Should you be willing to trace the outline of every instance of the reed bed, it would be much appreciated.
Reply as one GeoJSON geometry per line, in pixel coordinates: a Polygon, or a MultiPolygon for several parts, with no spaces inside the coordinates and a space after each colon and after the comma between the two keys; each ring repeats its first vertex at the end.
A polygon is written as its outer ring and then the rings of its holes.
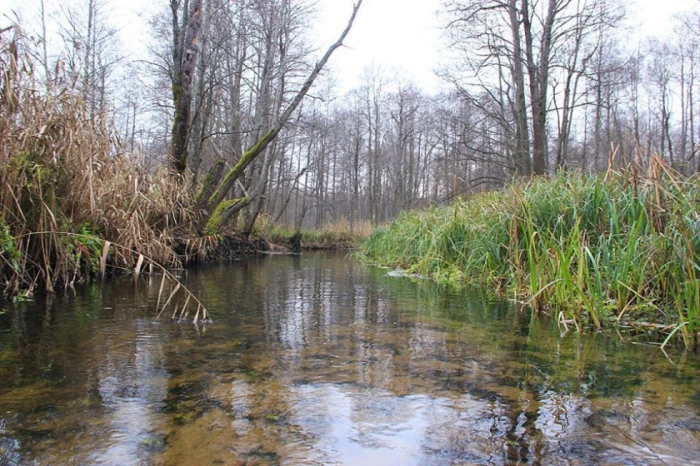
{"type": "MultiPolygon", "coordinates": [[[[24,42],[20,35],[10,39],[0,36],[0,273],[3,296],[29,297],[38,289],[50,292],[59,287],[70,288],[87,277],[104,273],[106,263],[131,270],[136,276],[147,267],[160,270],[165,277],[174,278],[165,268],[180,265],[173,248],[178,238],[195,237],[196,212],[190,208],[189,188],[184,181],[175,179],[164,171],[148,172],[129,154],[122,153],[107,118],[89,116],[81,95],[66,76],[58,75],[48,84],[35,78],[30,53],[23,53],[24,42]]],[[[181,284],[172,281],[172,290],[181,284]]]]}
{"type": "Polygon", "coordinates": [[[700,321],[700,273],[698,267],[700,252],[700,179],[679,177],[659,158],[653,158],[645,168],[638,165],[596,176],[577,173],[561,173],[550,179],[540,178],[514,184],[502,191],[480,194],[450,206],[403,214],[390,225],[375,232],[363,245],[363,254],[375,263],[405,269],[444,281],[483,285],[501,293],[509,293],[541,312],[553,312],[560,325],[579,329],[589,324],[598,328],[611,324],[633,324],[661,329],[670,334],[664,344],[674,335],[679,335],[687,347],[696,344],[700,321]]]}

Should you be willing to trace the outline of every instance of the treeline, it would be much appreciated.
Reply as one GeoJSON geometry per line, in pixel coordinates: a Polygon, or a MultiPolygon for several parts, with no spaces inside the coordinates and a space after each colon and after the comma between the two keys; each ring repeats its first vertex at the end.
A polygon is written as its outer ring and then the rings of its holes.
{"type": "MultiPolygon", "coordinates": [[[[238,226],[250,232],[261,212],[287,225],[319,226],[342,218],[382,223],[404,210],[447,201],[476,191],[502,186],[515,176],[552,173],[559,169],[578,168],[597,171],[633,160],[647,160],[656,153],[683,173],[695,173],[700,162],[694,158],[698,132],[696,113],[698,38],[698,15],[690,14],[676,20],[676,34],[669,40],[647,39],[636,45],[622,39],[632,32],[621,27],[625,14],[620,2],[603,0],[445,1],[442,13],[452,59],[441,72],[451,86],[434,96],[376,67],[368,69],[360,86],[340,98],[334,93],[331,80],[316,89],[275,143],[250,168],[233,197],[254,191],[257,199],[244,212],[238,226]]],[[[220,158],[232,165],[278,114],[314,60],[304,31],[313,25],[312,11],[306,2],[270,1],[219,3],[214,0],[204,5],[202,50],[193,100],[194,115],[188,166],[197,180],[220,158]]]]}
{"type": "MultiPolygon", "coordinates": [[[[502,186],[515,177],[554,173],[561,169],[581,168],[592,172],[659,155],[680,172],[692,174],[700,167],[696,154],[698,127],[696,106],[699,17],[697,11],[676,19],[672,38],[629,41],[637,32],[624,27],[626,13],[620,2],[611,0],[444,0],[440,13],[445,32],[444,90],[433,95],[379,67],[368,68],[360,86],[343,96],[336,95],[332,73],[324,75],[268,148],[254,160],[226,194],[226,198],[249,200],[231,220],[244,232],[251,232],[262,214],[277,223],[297,228],[319,226],[339,220],[385,222],[404,210],[449,201],[473,192],[502,186]]],[[[313,2],[302,0],[254,0],[235,2],[220,0],[163,2],[151,25],[148,60],[130,60],[114,48],[115,31],[108,26],[109,0],[81,0],[64,9],[62,32],[64,76],[73,76],[95,115],[114,115],[120,151],[134,153],[150,169],[166,164],[178,145],[179,163],[195,186],[232,166],[277,121],[315,65],[318,55],[308,37],[316,19],[313,2]],[[175,141],[174,119],[184,119],[186,126],[185,140],[175,141]],[[181,92],[185,73],[190,90],[183,108],[181,92]],[[195,61],[183,62],[190,50],[195,61]]],[[[37,60],[48,76],[56,74],[50,53],[40,47],[37,60]]]]}

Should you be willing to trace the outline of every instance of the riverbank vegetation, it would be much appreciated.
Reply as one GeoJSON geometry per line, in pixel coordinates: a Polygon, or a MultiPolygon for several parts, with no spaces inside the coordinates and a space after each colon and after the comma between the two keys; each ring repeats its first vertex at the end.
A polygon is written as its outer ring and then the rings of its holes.
{"type": "Polygon", "coordinates": [[[197,307],[193,314],[195,320],[208,318],[207,310],[167,268],[181,266],[182,258],[174,250],[182,247],[190,254],[205,254],[208,243],[200,238],[194,242],[187,239],[196,235],[198,213],[190,206],[188,184],[172,177],[164,170],[146,171],[138,160],[118,152],[110,125],[102,119],[91,117],[85,101],[75,88],[60,82],[49,83],[44,87],[36,78],[32,70],[32,58],[19,48],[19,40],[3,43],[0,52],[0,89],[0,207],[0,275],[3,279],[0,294],[22,300],[30,298],[36,291],[54,292],[57,288],[73,289],[75,284],[107,271],[107,265],[131,271],[137,278],[142,271],[153,270],[162,275],[157,310],[162,313],[171,303],[175,308],[174,315],[185,316],[189,311],[188,304],[197,307]],[[172,300],[175,296],[182,297],[184,304],[172,300]]]}
{"type": "MultiPolygon", "coordinates": [[[[237,231],[229,227],[238,223],[238,213],[259,197],[244,189],[241,197],[231,196],[231,188],[266,151],[295,111],[329,59],[350,30],[361,4],[359,0],[338,40],[330,46],[288,102],[278,99],[276,116],[255,122],[262,126],[226,174],[224,161],[217,162],[202,183],[186,169],[192,120],[190,112],[202,1],[194,2],[189,8],[172,1],[174,62],[171,71],[174,111],[167,164],[148,167],[141,153],[135,151],[135,120],[125,135],[119,133],[108,105],[105,83],[112,67],[101,62],[109,56],[104,41],[111,34],[92,22],[103,21],[97,1],[88,5],[87,44],[76,43],[69,66],[60,58],[52,70],[48,61],[44,7],[41,3],[43,39],[37,44],[16,25],[0,29],[0,206],[0,275],[3,287],[1,294],[19,299],[30,297],[37,288],[51,293],[59,286],[69,290],[87,277],[106,273],[106,264],[130,270],[137,278],[147,265],[163,273],[158,302],[165,291],[171,293],[160,313],[180,289],[185,293],[185,303],[179,311],[183,316],[190,300],[197,304],[197,317],[202,304],[167,270],[194,259],[205,261],[210,251],[220,255],[221,244],[239,244],[237,231]],[[235,241],[220,241],[230,231],[235,241]],[[83,44],[88,48],[84,55],[78,53],[83,44]],[[171,292],[164,288],[166,281],[172,286],[171,292]]],[[[245,221],[242,235],[247,243],[260,208],[245,221]]]]}
{"type": "Polygon", "coordinates": [[[365,221],[351,225],[346,219],[342,218],[336,222],[326,225],[322,228],[296,231],[294,228],[282,227],[264,219],[260,223],[258,233],[273,245],[278,245],[295,249],[354,249],[359,247],[369,236],[373,230],[371,222],[365,221]],[[296,237],[299,242],[295,245],[296,237]]]}
{"type": "Polygon", "coordinates": [[[111,263],[132,269],[141,254],[163,265],[176,265],[179,261],[172,248],[177,238],[184,238],[191,234],[196,212],[188,207],[187,185],[169,177],[164,170],[147,171],[134,159],[115,151],[114,136],[107,122],[90,116],[82,96],[68,86],[50,82],[47,89],[33,76],[31,59],[20,49],[17,41],[5,42],[0,58],[2,68],[0,105],[0,202],[2,209],[0,224],[3,289],[4,294],[14,295],[20,292],[28,296],[37,288],[52,292],[57,286],[70,287],[89,273],[99,271],[104,241],[120,245],[111,251],[111,263]]]}
{"type": "MultiPolygon", "coordinates": [[[[165,267],[230,255],[230,248],[257,249],[259,234],[294,247],[356,244],[371,226],[381,225],[410,210],[445,204],[510,184],[528,199],[531,187],[517,182],[538,175],[533,190],[566,188],[567,171],[593,173],[609,170],[641,190],[653,179],[649,166],[682,185],[699,169],[697,104],[700,13],[691,11],[674,19],[677,35],[658,39],[647,37],[627,48],[624,5],[612,0],[550,1],[440,0],[438,18],[449,41],[439,71],[445,87],[435,92],[379,66],[369,67],[353,82],[342,83],[327,65],[336,48],[340,54],[354,51],[350,29],[356,16],[363,22],[360,1],[336,5],[338,15],[350,19],[334,44],[317,47],[312,36],[321,10],[308,0],[253,0],[247,3],[218,0],[169,1],[155,4],[145,28],[147,48],[122,48],[116,38],[124,36],[109,13],[120,3],[109,0],[71,0],[63,8],[40,0],[0,23],[2,106],[0,118],[4,212],[0,215],[4,293],[13,294],[66,287],[103,269],[104,260],[128,270],[138,269],[141,256],[165,267]],[[120,245],[105,260],[104,241],[120,245]],[[632,183],[631,159],[639,178],[632,183]]],[[[506,270],[514,260],[523,271],[517,280],[533,280],[527,295],[537,307],[556,306],[563,286],[580,287],[581,313],[564,317],[565,325],[581,325],[587,318],[603,326],[599,304],[623,320],[634,312],[651,314],[673,302],[667,285],[645,297],[639,285],[604,283],[621,288],[598,303],[584,302],[590,286],[556,274],[572,267],[554,265],[569,249],[553,254],[549,236],[539,232],[512,258],[497,251],[491,257],[495,271],[506,270]],[[527,254],[551,254],[551,273],[538,277],[523,268],[527,254]]],[[[596,228],[573,221],[590,249],[596,228]]],[[[435,275],[456,276],[461,269],[436,265],[435,275]]],[[[516,227],[518,242],[533,236],[525,224],[516,227]]],[[[672,181],[658,179],[659,193],[676,190],[672,181]]],[[[461,211],[467,205],[460,200],[455,207],[430,212],[461,211]]],[[[410,243],[401,262],[413,266],[410,243]]],[[[504,288],[509,281],[494,273],[493,282],[504,288]]],[[[655,235],[666,236],[665,226],[656,225],[655,235]]],[[[690,331],[690,316],[679,332],[690,331]]],[[[660,197],[658,209],[671,212],[660,197]]],[[[479,194],[474,200],[500,195],[479,194]]]]}
{"type": "Polygon", "coordinates": [[[633,322],[680,334],[687,347],[694,344],[700,323],[700,179],[679,177],[661,158],[653,158],[646,169],[636,165],[601,175],[587,175],[563,172],[550,179],[538,178],[525,182],[516,182],[503,191],[479,194],[449,206],[404,214],[388,226],[375,232],[363,246],[363,252],[372,262],[434,277],[437,281],[478,284],[513,296],[539,311],[553,313],[561,326],[581,328],[589,323],[597,327],[633,322]]]}

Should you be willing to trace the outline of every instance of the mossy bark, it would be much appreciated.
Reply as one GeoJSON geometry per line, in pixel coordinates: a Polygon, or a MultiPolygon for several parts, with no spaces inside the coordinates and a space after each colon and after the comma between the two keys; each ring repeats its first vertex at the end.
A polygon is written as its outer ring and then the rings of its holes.
{"type": "Polygon", "coordinates": [[[182,174],[187,169],[188,147],[188,141],[190,136],[192,91],[198,47],[198,38],[201,25],[201,10],[202,0],[198,0],[193,3],[185,22],[187,27],[184,42],[180,43],[180,29],[177,18],[177,8],[173,7],[173,40],[175,67],[172,85],[174,112],[170,158],[170,167],[175,173],[182,174]]]}
{"type": "Polygon", "coordinates": [[[246,196],[242,198],[233,199],[221,202],[210,216],[207,222],[206,229],[205,228],[207,234],[212,235],[218,233],[221,227],[223,227],[234,213],[242,208],[250,202],[246,196]]]}
{"type": "Polygon", "coordinates": [[[187,160],[187,144],[189,116],[189,108],[183,110],[183,86],[178,78],[172,85],[173,102],[175,110],[174,111],[172,133],[172,142],[170,158],[170,166],[173,171],[180,174],[185,172],[187,160]]]}
{"type": "Polygon", "coordinates": [[[225,161],[221,159],[215,162],[208,172],[203,182],[200,190],[195,198],[196,205],[200,208],[206,208],[208,200],[216,189],[221,180],[225,166],[225,161]]]}
{"type": "Polygon", "coordinates": [[[272,140],[276,137],[279,132],[279,128],[273,128],[264,135],[252,146],[248,149],[234,166],[226,175],[212,195],[209,198],[207,205],[208,211],[215,211],[224,200],[236,181],[244,172],[247,167],[254,161],[257,156],[263,152],[272,140]]]}

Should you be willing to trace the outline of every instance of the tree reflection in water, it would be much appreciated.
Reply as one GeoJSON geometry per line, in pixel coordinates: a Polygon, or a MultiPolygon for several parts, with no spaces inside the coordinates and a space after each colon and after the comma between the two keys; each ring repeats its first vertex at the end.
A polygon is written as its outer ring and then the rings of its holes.
{"type": "Polygon", "coordinates": [[[638,336],[625,335],[637,345],[609,335],[560,335],[555,326],[478,292],[439,288],[432,283],[393,277],[338,254],[317,253],[300,256],[259,257],[190,272],[185,281],[211,308],[215,323],[204,326],[152,320],[157,286],[135,288],[127,281],[86,288],[77,296],[9,309],[0,319],[0,449],[5,463],[70,464],[417,464],[697,464],[700,433],[697,386],[700,363],[689,357],[672,363],[638,336]]]}

